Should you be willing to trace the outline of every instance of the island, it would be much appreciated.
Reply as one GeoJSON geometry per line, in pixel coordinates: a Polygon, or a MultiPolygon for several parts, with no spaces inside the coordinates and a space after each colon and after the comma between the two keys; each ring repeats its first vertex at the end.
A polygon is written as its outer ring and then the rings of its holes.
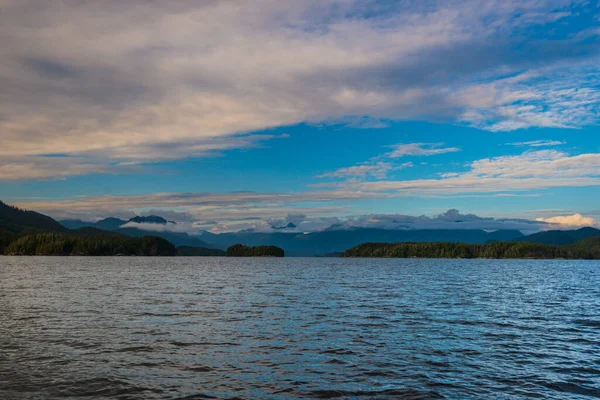
{"type": "Polygon", "coordinates": [[[525,242],[497,242],[485,244],[477,244],[434,242],[425,242],[417,243],[413,242],[393,243],[366,243],[350,248],[342,253],[341,257],[401,258],[458,258],[523,259],[600,259],[600,235],[580,240],[572,244],[566,245],[554,245],[525,242]]]}
{"type": "Polygon", "coordinates": [[[177,251],[173,244],[164,239],[153,236],[147,236],[138,238],[112,234],[87,235],[79,233],[67,233],[63,234],[53,233],[38,233],[21,237],[9,243],[4,250],[4,255],[26,255],[31,256],[35,255],[54,256],[113,256],[117,255],[126,256],[177,256],[177,251]]]}
{"type": "Polygon", "coordinates": [[[278,247],[274,246],[249,246],[241,244],[236,244],[228,247],[226,254],[227,257],[284,257],[284,250],[278,247]]]}

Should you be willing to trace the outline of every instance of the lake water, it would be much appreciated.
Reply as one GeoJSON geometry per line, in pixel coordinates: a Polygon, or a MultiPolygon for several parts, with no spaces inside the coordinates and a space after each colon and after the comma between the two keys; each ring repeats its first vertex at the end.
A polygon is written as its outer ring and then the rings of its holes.
{"type": "Polygon", "coordinates": [[[247,398],[252,399],[306,398],[509,399],[534,398],[555,399],[600,398],[600,261],[553,261],[287,258],[275,259],[181,258],[36,258],[0,257],[0,399],[96,398],[161,399],[247,398]]]}

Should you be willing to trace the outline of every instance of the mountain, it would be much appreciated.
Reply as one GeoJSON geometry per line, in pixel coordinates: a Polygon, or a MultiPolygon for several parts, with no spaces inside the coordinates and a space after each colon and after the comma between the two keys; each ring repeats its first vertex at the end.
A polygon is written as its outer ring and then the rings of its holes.
{"type": "Polygon", "coordinates": [[[112,226],[126,222],[115,218],[101,221],[95,224],[76,220],[71,220],[63,223],[77,229],[69,229],[56,221],[52,218],[36,212],[23,210],[0,202],[0,254],[25,255],[140,255],[148,256],[165,255],[176,255],[176,250],[171,242],[146,231],[138,237],[128,237],[117,232],[98,229],[96,226],[112,226]]]}
{"type": "Polygon", "coordinates": [[[132,237],[141,237],[150,235],[159,237],[169,241],[179,248],[179,246],[202,247],[214,247],[199,239],[197,237],[191,236],[186,233],[163,231],[156,231],[144,230],[137,228],[131,228],[119,228],[115,232],[132,237]]]}
{"type": "Polygon", "coordinates": [[[104,230],[114,230],[118,229],[127,222],[121,219],[112,217],[111,217],[98,221],[94,224],[94,227],[104,230]]]}
{"type": "Polygon", "coordinates": [[[524,236],[520,231],[516,230],[499,230],[492,232],[488,232],[488,238],[489,238],[487,243],[493,241],[513,241],[524,236]]]}
{"type": "Polygon", "coordinates": [[[279,227],[271,226],[272,229],[279,230],[292,229],[296,228],[296,225],[291,222],[290,221],[287,225],[279,227]]]}
{"type": "Polygon", "coordinates": [[[158,224],[165,225],[168,223],[177,224],[173,221],[168,221],[165,219],[159,216],[152,215],[150,216],[137,216],[133,218],[131,218],[128,222],[138,223],[140,224],[144,223],[149,224],[158,224]]]}
{"type": "Polygon", "coordinates": [[[348,230],[328,230],[306,234],[300,233],[276,232],[272,233],[244,232],[213,234],[207,233],[200,236],[203,241],[215,247],[224,249],[238,243],[250,246],[269,245],[280,247],[285,250],[287,256],[313,256],[331,253],[341,252],[356,245],[367,242],[382,242],[386,243],[407,242],[459,242],[477,244],[482,244],[489,241],[506,240],[513,240],[523,236],[520,231],[504,230],[493,232],[488,232],[481,230],[390,230],[370,228],[359,228],[348,230]]]}
{"type": "Polygon", "coordinates": [[[58,221],[62,226],[73,230],[82,228],[87,227],[93,227],[95,223],[80,220],[76,219],[70,219],[68,220],[62,220],[58,221]]]}
{"type": "Polygon", "coordinates": [[[98,229],[114,231],[119,229],[124,225],[128,223],[147,224],[160,224],[158,225],[176,224],[175,222],[167,220],[159,216],[152,215],[150,216],[136,216],[126,221],[121,219],[112,217],[106,218],[96,222],[90,222],[79,220],[64,220],[60,221],[61,224],[69,229],[78,229],[84,227],[93,227],[98,229]]]}
{"type": "Polygon", "coordinates": [[[10,206],[0,201],[0,229],[13,233],[38,232],[63,232],[67,230],[60,224],[50,217],[33,211],[22,210],[16,207],[10,206]]]}
{"type": "Polygon", "coordinates": [[[59,221],[60,224],[69,229],[78,229],[86,227],[91,227],[104,230],[112,231],[121,228],[119,227],[129,222],[118,218],[111,217],[95,222],[91,222],[79,220],[63,220],[59,221]]]}
{"type": "Polygon", "coordinates": [[[566,245],[571,244],[583,239],[598,236],[600,236],[600,230],[590,227],[586,227],[575,230],[565,230],[567,231],[556,230],[540,232],[536,233],[516,239],[515,241],[557,245],[566,245]]]}
{"type": "Polygon", "coordinates": [[[165,225],[170,224],[176,225],[177,222],[169,221],[159,216],[153,215],[148,216],[136,216],[126,221],[118,218],[111,217],[95,222],[87,222],[79,220],[65,220],[61,221],[62,225],[70,229],[93,228],[100,229],[106,231],[112,231],[126,236],[135,237],[153,236],[162,238],[172,243],[176,246],[201,247],[209,248],[213,247],[197,237],[191,236],[186,233],[163,231],[158,231],[147,229],[142,229],[142,227],[122,227],[128,223],[165,225]]]}

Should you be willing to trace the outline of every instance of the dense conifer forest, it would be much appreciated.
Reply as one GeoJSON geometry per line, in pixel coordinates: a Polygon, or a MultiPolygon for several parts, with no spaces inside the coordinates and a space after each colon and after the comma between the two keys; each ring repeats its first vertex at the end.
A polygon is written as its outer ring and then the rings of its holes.
{"type": "Polygon", "coordinates": [[[149,236],[139,238],[127,237],[119,235],[92,235],[82,236],[70,234],[40,233],[25,236],[17,239],[8,245],[3,252],[7,255],[40,255],[63,256],[108,256],[112,255],[135,256],[176,256],[177,252],[174,246],[169,242],[161,238],[149,236]]]}
{"type": "Polygon", "coordinates": [[[284,250],[278,247],[274,246],[255,246],[253,247],[240,244],[236,244],[228,248],[226,254],[229,257],[284,257],[284,250]]]}
{"type": "Polygon", "coordinates": [[[526,259],[600,259],[600,236],[581,240],[573,244],[560,246],[535,243],[519,242],[498,242],[487,244],[441,243],[367,243],[356,246],[342,253],[341,257],[408,258],[463,258],[526,259]]]}

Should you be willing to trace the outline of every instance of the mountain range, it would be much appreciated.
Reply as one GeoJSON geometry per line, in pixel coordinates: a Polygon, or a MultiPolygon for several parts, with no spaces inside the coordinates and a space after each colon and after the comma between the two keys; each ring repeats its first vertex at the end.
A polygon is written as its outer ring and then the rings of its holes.
{"type": "MultiPolygon", "coordinates": [[[[264,233],[250,230],[217,234],[205,231],[197,235],[162,231],[152,231],[152,234],[168,240],[178,246],[206,247],[224,250],[231,245],[239,243],[250,246],[269,245],[283,248],[288,256],[319,256],[337,254],[357,245],[368,242],[384,242],[388,243],[407,242],[444,242],[482,244],[500,241],[519,241],[558,245],[571,244],[581,239],[600,235],[600,230],[593,228],[584,228],[572,231],[545,231],[526,236],[517,230],[501,230],[490,232],[474,229],[436,229],[392,230],[377,228],[364,228],[344,229],[339,226],[334,226],[322,231],[308,233],[286,232],[286,228],[296,228],[290,222],[287,226],[273,227],[278,232],[264,233]]],[[[109,218],[93,223],[87,223],[80,221],[60,221],[65,227],[75,227],[85,225],[116,231],[131,236],[142,236],[149,233],[141,228],[122,228],[126,224],[132,222],[156,223],[164,225],[172,223],[158,216],[136,217],[126,221],[115,218],[109,218]]]]}
{"type": "Polygon", "coordinates": [[[133,237],[155,236],[165,239],[178,247],[182,246],[225,250],[233,244],[243,244],[249,246],[276,246],[282,248],[288,256],[319,256],[337,254],[357,245],[370,242],[390,243],[407,242],[438,242],[483,244],[501,241],[526,242],[560,245],[571,244],[588,237],[600,236],[600,230],[588,227],[569,231],[545,231],[526,236],[517,230],[500,230],[492,232],[474,229],[455,230],[441,229],[389,230],[377,228],[364,228],[344,229],[333,227],[323,231],[308,233],[299,233],[287,232],[283,229],[270,233],[250,231],[233,232],[217,234],[205,231],[195,235],[167,230],[177,224],[155,215],[139,216],[126,220],[112,217],[95,222],[89,222],[78,220],[65,220],[58,222],[51,218],[37,212],[21,210],[0,202],[0,241],[8,242],[17,236],[30,233],[45,232],[63,233],[73,231],[87,235],[110,233],[133,237]],[[147,224],[154,224],[165,229],[145,229],[147,224]]]}
{"type": "MultiPolygon", "coordinates": [[[[285,229],[295,228],[294,224],[290,223],[282,227],[272,227],[279,232],[267,233],[257,232],[249,230],[245,231],[216,234],[204,231],[197,235],[167,231],[150,231],[153,235],[158,236],[170,241],[177,246],[190,246],[223,249],[238,243],[253,246],[267,245],[281,247],[290,256],[314,256],[338,253],[362,243],[375,241],[382,242],[427,242],[431,241],[450,242],[460,242],[478,244],[494,241],[508,241],[523,237],[522,233],[517,230],[501,230],[493,232],[487,232],[483,230],[445,230],[441,229],[433,230],[389,230],[377,228],[363,228],[345,229],[333,227],[323,231],[309,233],[285,232],[285,229]]],[[[130,222],[145,223],[154,223],[164,225],[172,223],[158,216],[148,216],[146,217],[136,217],[126,221],[116,218],[108,218],[94,223],[75,220],[59,221],[63,225],[68,228],[93,227],[114,231],[131,236],[143,236],[149,233],[141,227],[126,227],[130,222]]]]}
{"type": "Polygon", "coordinates": [[[528,242],[553,245],[569,245],[586,238],[600,236],[600,230],[592,227],[586,227],[575,230],[553,230],[540,232],[516,239],[515,241],[528,242]]]}
{"type": "Polygon", "coordinates": [[[160,231],[149,229],[144,229],[138,224],[154,224],[160,226],[176,225],[176,222],[167,220],[159,216],[153,215],[148,216],[137,216],[127,220],[111,217],[100,220],[96,222],[91,222],[79,220],[61,220],[60,224],[69,229],[94,228],[118,233],[133,237],[141,237],[149,235],[160,237],[169,241],[176,246],[212,247],[198,238],[182,232],[160,231]]]}

